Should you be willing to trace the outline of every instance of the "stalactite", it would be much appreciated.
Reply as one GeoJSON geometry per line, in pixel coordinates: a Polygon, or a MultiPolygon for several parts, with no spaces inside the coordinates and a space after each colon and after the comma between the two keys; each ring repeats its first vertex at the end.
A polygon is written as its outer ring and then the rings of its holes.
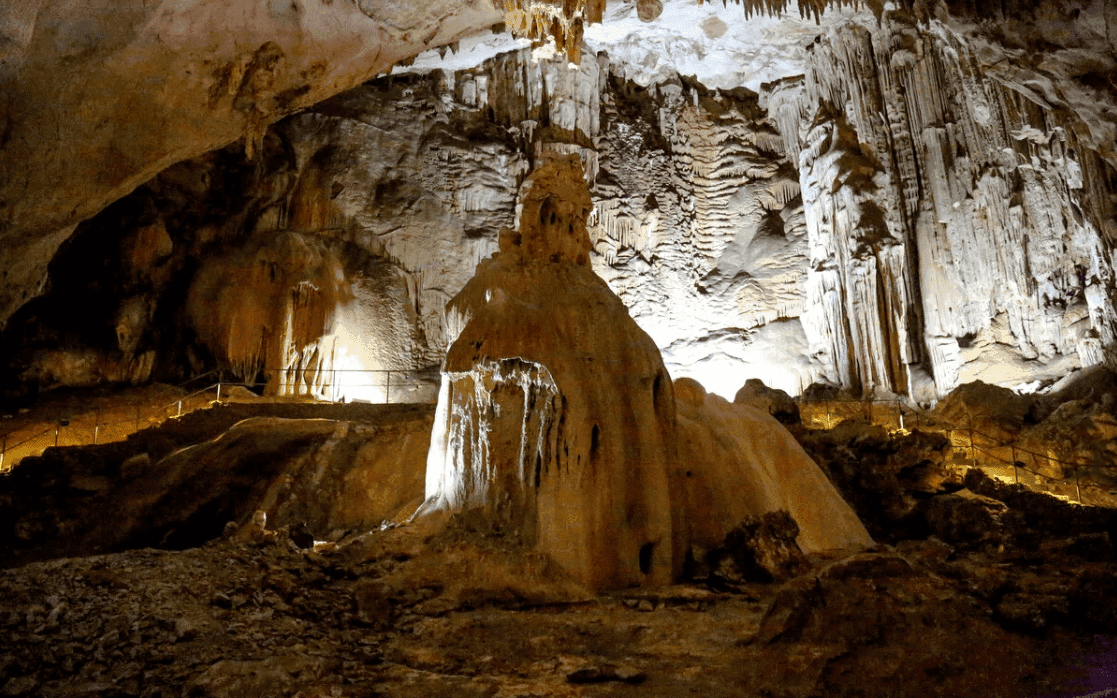
{"type": "Polygon", "coordinates": [[[548,37],[553,39],[559,50],[565,53],[569,62],[580,63],[584,23],[600,23],[604,12],[605,0],[502,0],[508,28],[515,34],[537,41],[548,37]]]}
{"type": "MultiPolygon", "coordinates": [[[[820,21],[822,15],[826,10],[834,8],[841,10],[847,7],[858,11],[863,7],[870,10],[879,21],[883,14],[884,8],[884,0],[796,0],[796,5],[800,18],[814,18],[816,22],[820,21]]],[[[736,4],[742,4],[746,18],[754,15],[778,16],[787,12],[791,4],[791,0],[730,0],[736,4]]],[[[698,4],[703,4],[703,0],[698,0],[698,4]]]]}

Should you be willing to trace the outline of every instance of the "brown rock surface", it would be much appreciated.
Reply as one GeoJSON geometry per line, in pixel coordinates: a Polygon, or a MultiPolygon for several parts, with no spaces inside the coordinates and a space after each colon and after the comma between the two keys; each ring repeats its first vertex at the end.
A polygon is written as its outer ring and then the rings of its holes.
{"type": "Polygon", "coordinates": [[[305,531],[316,540],[336,539],[349,532],[376,529],[385,521],[409,515],[423,498],[423,470],[432,420],[429,406],[344,406],[262,404],[220,406],[167,421],[161,428],[136,433],[125,442],[85,447],[51,448],[41,457],[29,457],[0,479],[0,565],[7,566],[58,556],[95,554],[143,546],[189,548],[238,529],[250,536],[286,527],[305,531]]]}
{"type": "Polygon", "coordinates": [[[501,21],[502,13],[490,2],[399,3],[378,0],[274,3],[267,6],[207,1],[190,3],[101,0],[76,8],[59,0],[7,3],[0,11],[0,94],[0,173],[0,222],[3,232],[4,268],[19,271],[0,295],[0,315],[3,319],[38,290],[47,262],[75,225],[173,163],[221,146],[247,134],[250,149],[269,122],[368,79],[401,59],[501,21]]]}
{"type": "MultiPolygon", "coordinates": [[[[292,233],[276,234],[265,242],[210,261],[195,277],[188,295],[186,308],[196,332],[222,365],[232,368],[237,376],[246,379],[254,377],[260,369],[288,369],[303,385],[293,386],[292,393],[326,388],[335,353],[334,342],[321,342],[338,320],[339,310],[354,300],[353,292],[335,255],[317,240],[292,233]]],[[[274,374],[272,392],[285,393],[286,383],[286,375],[274,374]]]]}
{"type": "Polygon", "coordinates": [[[806,558],[796,541],[800,528],[787,512],[782,510],[758,516],[746,517],[726,535],[725,542],[706,557],[711,569],[711,585],[732,584],[744,581],[768,582],[775,581],[785,582],[806,570],[809,566],[806,558]]]}
{"type": "Polygon", "coordinates": [[[868,532],[819,467],[779,422],[747,405],[731,403],[705,390],[694,380],[680,378],[675,385],[678,420],[678,465],[672,486],[684,531],[677,532],[677,537],[708,549],[718,544],[742,519],[787,510],[798,526],[798,545],[807,553],[836,549],[859,549],[873,545],[868,532]]]}
{"type": "MultiPolygon", "coordinates": [[[[1032,610],[1041,593],[1056,601],[1067,585],[1050,585],[1052,570],[1000,565],[1002,583],[1019,584],[1020,593],[989,602],[972,584],[995,564],[973,557],[925,565],[920,550],[866,554],[815,569],[784,584],[745,584],[739,593],[717,593],[690,585],[592,595],[563,579],[538,556],[508,546],[495,536],[447,534],[428,539],[406,526],[369,535],[321,552],[296,551],[280,539],[256,544],[222,542],[183,552],[144,550],[82,559],[58,560],[0,572],[0,688],[13,695],[258,696],[262,695],[361,696],[630,695],[670,698],[695,692],[716,698],[746,695],[885,697],[901,688],[907,694],[948,698],[1072,695],[1106,688],[1104,670],[1113,642],[1054,622],[1036,633],[1001,626],[1013,603],[1032,610]]],[[[1104,607],[1105,596],[1082,596],[1104,607]]]]}
{"type": "Polygon", "coordinates": [[[800,411],[797,403],[785,391],[768,387],[760,379],[749,379],[742,388],[738,390],[734,398],[733,403],[747,405],[772,416],[783,424],[797,424],[801,423],[800,411]]]}
{"type": "Polygon", "coordinates": [[[1028,396],[1023,396],[1009,389],[976,381],[958,387],[936,405],[933,414],[936,418],[959,429],[974,428],[999,441],[1006,443],[1014,440],[1023,426],[1026,415],[1035,399],[1028,396]]]}
{"type": "MultiPolygon", "coordinates": [[[[258,696],[582,695],[640,694],[670,698],[697,690],[708,696],[892,696],[896,691],[945,698],[1079,695],[1115,687],[1108,674],[1117,626],[1113,511],[1075,505],[972,474],[965,485],[999,504],[999,524],[990,531],[977,519],[955,529],[952,543],[916,536],[850,556],[775,559],[773,582],[757,583],[720,565],[703,585],[679,585],[596,594],[571,580],[550,556],[524,546],[520,533],[481,511],[465,512],[436,529],[419,522],[353,535],[309,549],[300,540],[327,517],[320,501],[347,497],[358,511],[369,509],[367,482],[339,481],[337,468],[364,458],[355,449],[376,412],[383,439],[367,442],[376,462],[404,460],[391,450],[412,421],[430,424],[429,414],[389,406],[264,405],[260,402],[192,413],[120,444],[50,451],[0,478],[0,485],[16,484],[34,510],[33,482],[71,494],[54,511],[69,511],[72,520],[117,525],[112,501],[102,498],[116,480],[113,463],[132,462],[134,482],[148,482],[161,469],[167,482],[193,481],[171,492],[185,513],[206,487],[219,491],[251,470],[281,469],[283,478],[258,487],[277,496],[275,508],[246,508],[245,524],[236,535],[186,551],[142,550],[32,563],[0,573],[0,690],[15,695],[258,696]],[[277,419],[252,420],[213,440],[251,411],[267,408],[287,417],[330,416],[329,420],[298,420],[283,443],[277,419]],[[291,521],[279,532],[253,528],[265,509],[269,525],[291,521]],[[301,439],[312,448],[282,448],[301,439]]],[[[790,517],[780,516],[731,537],[739,552],[789,552],[790,517]]],[[[882,442],[847,424],[849,461],[879,459],[882,442]]],[[[890,443],[892,461],[919,452],[919,434],[890,443]]],[[[0,522],[21,509],[0,490],[0,522]]],[[[681,381],[679,411],[700,391],[681,381]]],[[[949,507],[959,496],[927,491],[921,495],[949,507]]],[[[897,477],[903,487],[918,487],[919,480],[897,477]]],[[[878,476],[861,484],[889,486],[878,476]]]]}
{"type": "Polygon", "coordinates": [[[949,442],[943,435],[919,431],[891,434],[884,429],[856,419],[847,419],[831,430],[795,429],[795,435],[808,455],[820,465],[877,542],[892,542],[911,535],[913,526],[919,535],[926,535],[925,523],[916,511],[919,502],[933,495],[958,490],[961,486],[961,476],[948,464],[949,442]]]}

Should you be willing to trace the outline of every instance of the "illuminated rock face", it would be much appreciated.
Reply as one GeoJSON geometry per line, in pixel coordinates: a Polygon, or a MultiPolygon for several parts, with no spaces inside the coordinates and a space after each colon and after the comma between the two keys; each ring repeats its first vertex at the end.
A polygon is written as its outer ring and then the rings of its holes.
{"type": "Polygon", "coordinates": [[[800,318],[806,310],[807,231],[796,168],[786,155],[776,126],[756,95],[745,90],[719,91],[676,79],[645,90],[611,76],[599,141],[601,173],[593,190],[595,207],[589,228],[594,247],[593,268],[628,305],[633,316],[655,340],[673,377],[690,376],[729,399],[750,377],[795,394],[826,375],[826,368],[813,360],[800,318]]]}
{"type": "Polygon", "coordinates": [[[336,401],[360,399],[369,402],[403,401],[406,391],[415,387],[398,375],[392,395],[385,370],[409,373],[418,367],[411,363],[415,345],[423,342],[414,313],[408,313],[406,284],[389,265],[341,263],[347,250],[315,236],[288,232],[261,236],[241,250],[207,260],[195,276],[186,298],[186,312],[191,327],[222,369],[227,369],[242,380],[252,380],[262,373],[269,395],[309,395],[336,401]]]}
{"type": "Polygon", "coordinates": [[[316,540],[335,539],[351,531],[367,531],[379,528],[383,521],[399,521],[409,516],[423,499],[423,469],[434,414],[429,406],[330,406],[235,404],[191,414],[137,434],[126,443],[82,449],[52,449],[44,458],[30,457],[28,467],[0,482],[6,498],[17,492],[18,505],[7,510],[0,524],[6,545],[0,548],[0,568],[53,557],[84,556],[137,547],[192,547],[213,539],[234,528],[246,533],[261,516],[269,529],[305,527],[316,540]],[[42,474],[55,473],[49,482],[42,474]]]}
{"type": "MultiPolygon", "coordinates": [[[[578,153],[591,184],[590,263],[657,344],[671,375],[692,377],[727,399],[751,377],[795,395],[817,380],[864,392],[901,393],[926,402],[973,378],[1008,386],[1056,378],[1074,369],[1114,360],[1114,139],[1117,129],[1101,79],[1113,61],[1096,4],[1075,20],[1044,16],[1050,40],[1065,48],[1027,65],[1004,42],[1036,42],[1044,32],[1014,24],[1011,34],[993,38],[961,21],[916,20],[891,9],[879,19],[840,13],[821,26],[750,21],[702,6],[685,42],[671,32],[692,5],[670,0],[656,21],[640,22],[635,4],[613,6],[606,24],[586,34],[614,58],[588,52],[576,68],[555,48],[526,49],[504,34],[468,39],[441,60],[428,51],[405,74],[369,83],[276,124],[256,146],[256,160],[229,165],[234,172],[256,171],[255,179],[213,171],[208,157],[173,168],[158,179],[172,182],[188,169],[215,182],[204,198],[252,202],[191,218],[211,202],[195,201],[140,225],[108,215],[79,226],[71,240],[97,234],[124,247],[149,290],[100,278],[86,286],[122,286],[92,329],[49,326],[41,345],[61,333],[77,345],[111,324],[119,340],[110,347],[49,347],[26,373],[51,385],[156,377],[201,366],[175,355],[179,343],[151,339],[180,297],[158,297],[222,245],[239,246],[275,231],[319,238],[343,256],[366,255],[399,276],[398,306],[378,305],[393,327],[414,326],[413,335],[396,332],[399,365],[438,364],[447,341],[441,310],[497,245],[495,232],[513,222],[522,178],[542,152],[578,153]],[[709,50],[714,68],[700,75],[722,86],[746,81],[756,89],[713,90],[674,74],[670,66],[702,67],[680,56],[709,50]],[[765,61],[749,63],[748,39],[765,42],[765,61]],[[659,41],[666,46],[663,57],[643,50],[659,41]]],[[[58,240],[37,237],[36,247],[13,248],[3,293],[32,293],[18,277],[48,258],[58,240]]],[[[70,304],[62,264],[45,288],[53,304],[70,304]]],[[[41,327],[34,317],[14,316],[15,335],[41,327]]]]}
{"type": "Polygon", "coordinates": [[[476,275],[446,309],[459,328],[447,356],[428,465],[426,513],[479,508],[516,528],[528,543],[549,554],[574,577],[596,588],[669,583],[675,570],[668,477],[673,451],[674,406],[670,380],[654,344],[629,317],[624,305],[589,268],[584,220],[591,206],[578,159],[570,156],[543,166],[528,179],[518,232],[504,231],[500,252],[479,265],[476,275]]]}
{"type": "MultiPolygon", "coordinates": [[[[843,25],[829,30],[812,48],[800,104],[804,121],[781,129],[790,140],[802,139],[799,163],[811,254],[804,322],[813,351],[840,385],[940,397],[960,383],[980,379],[1012,386],[1058,377],[1071,369],[1114,360],[1114,212],[1112,196],[1112,121],[1099,114],[1098,92],[1069,76],[1087,73],[1092,59],[1112,66],[1112,56],[1100,58],[1086,50],[1063,52],[1038,69],[1013,63],[1007,49],[987,40],[949,31],[936,22],[921,28],[900,14],[878,26],[843,25]]],[[[1078,40],[1088,46],[1098,25],[1081,26],[1078,40]]]]}

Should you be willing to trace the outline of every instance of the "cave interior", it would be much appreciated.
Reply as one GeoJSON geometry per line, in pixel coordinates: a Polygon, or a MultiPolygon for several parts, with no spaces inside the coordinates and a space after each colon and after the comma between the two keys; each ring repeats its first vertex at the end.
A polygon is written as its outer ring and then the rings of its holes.
{"type": "Polygon", "coordinates": [[[686,696],[1117,696],[1117,56],[1117,1],[789,0],[414,0],[178,0],[72,3],[39,0],[0,11],[0,695],[19,696],[686,696]]]}

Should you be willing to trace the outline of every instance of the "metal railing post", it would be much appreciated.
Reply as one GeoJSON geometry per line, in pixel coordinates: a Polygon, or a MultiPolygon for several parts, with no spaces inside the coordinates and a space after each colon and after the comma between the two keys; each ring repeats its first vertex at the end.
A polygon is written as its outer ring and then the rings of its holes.
{"type": "Polygon", "coordinates": [[[182,413],[182,400],[180,399],[177,404],[177,417],[181,417],[182,413]]]}
{"type": "Polygon", "coordinates": [[[1080,506],[1083,502],[1082,501],[1079,477],[1078,473],[1079,467],[1076,463],[1074,467],[1075,478],[1076,492],[1080,506]]]}
{"type": "Polygon", "coordinates": [[[219,380],[217,384],[217,402],[220,402],[221,398],[221,392],[222,384],[220,380],[219,380]]]}
{"type": "Polygon", "coordinates": [[[1015,484],[1019,485],[1019,469],[1017,465],[1016,451],[1014,445],[1010,446],[1011,450],[1011,457],[1014,470],[1014,474],[1015,484]]]}

